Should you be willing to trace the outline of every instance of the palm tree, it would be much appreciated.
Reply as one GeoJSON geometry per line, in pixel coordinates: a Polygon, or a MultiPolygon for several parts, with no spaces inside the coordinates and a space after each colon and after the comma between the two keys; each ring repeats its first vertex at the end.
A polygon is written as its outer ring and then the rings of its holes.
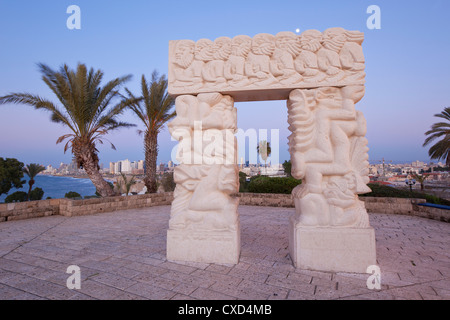
{"type": "MultiPolygon", "coordinates": [[[[67,139],[64,149],[64,153],[70,148],[80,168],[84,168],[101,196],[112,196],[116,193],[103,178],[99,171],[99,164],[98,151],[96,147],[97,143],[103,144],[104,135],[113,130],[123,127],[129,127],[135,125],[117,121],[118,117],[131,102],[122,98],[117,104],[111,105],[115,98],[121,97],[118,90],[120,86],[130,79],[132,75],[116,78],[108,82],[103,86],[99,86],[104,75],[100,69],[96,71],[92,68],[88,71],[84,64],[78,64],[76,71],[71,70],[66,64],[62,66],[56,72],[43,63],[38,64],[44,82],[58,98],[60,105],[54,103],[37,95],[26,93],[13,93],[6,96],[0,97],[0,104],[11,103],[32,105],[35,109],[41,109],[51,112],[51,121],[65,125],[71,132],[58,138],[56,144],[60,143],[67,139]]],[[[115,148],[111,142],[111,148],[115,148]]]]}
{"type": "Polygon", "coordinates": [[[428,153],[431,159],[444,159],[446,162],[446,166],[450,166],[450,107],[446,107],[440,114],[435,114],[434,116],[445,120],[445,122],[438,122],[432,125],[431,129],[424,134],[428,136],[422,146],[426,146],[436,139],[441,137],[441,139],[431,146],[428,153]]]}
{"type": "Polygon", "coordinates": [[[271,151],[270,142],[265,141],[267,140],[263,140],[261,141],[260,141],[257,147],[257,151],[258,153],[264,161],[265,163],[265,169],[267,175],[266,162],[271,153],[271,151]]]}
{"type": "Polygon", "coordinates": [[[411,172],[412,177],[418,182],[420,183],[421,190],[423,191],[424,189],[424,184],[425,180],[430,176],[426,175],[422,174],[422,175],[415,173],[411,172]]]}
{"type": "Polygon", "coordinates": [[[131,175],[131,177],[129,180],[128,178],[125,174],[121,172],[121,180],[118,179],[117,184],[117,188],[119,193],[121,193],[123,189],[124,190],[127,196],[130,192],[131,186],[137,183],[135,176],[136,175],[131,175]]]}
{"type": "Polygon", "coordinates": [[[141,85],[141,97],[137,98],[126,88],[129,98],[136,102],[130,107],[145,126],[145,130],[138,130],[138,134],[144,134],[144,146],[146,171],[144,181],[148,193],[157,193],[156,171],[158,151],[158,147],[157,138],[159,133],[163,128],[164,124],[175,116],[175,111],[170,111],[175,101],[172,97],[168,95],[167,90],[168,82],[165,75],[160,76],[156,70],[152,74],[152,79],[150,83],[147,83],[145,76],[142,74],[141,85]]]}
{"type": "Polygon", "coordinates": [[[23,171],[30,179],[28,183],[29,185],[29,189],[27,197],[27,201],[29,201],[31,197],[31,195],[32,187],[35,182],[34,178],[41,172],[45,170],[45,167],[42,166],[38,164],[32,163],[23,168],[23,171]]]}

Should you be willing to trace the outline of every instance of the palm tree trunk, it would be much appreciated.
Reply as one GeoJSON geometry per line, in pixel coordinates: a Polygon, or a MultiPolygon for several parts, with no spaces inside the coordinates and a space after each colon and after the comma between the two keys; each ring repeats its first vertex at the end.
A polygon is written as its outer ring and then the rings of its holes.
{"type": "Polygon", "coordinates": [[[27,197],[27,201],[30,201],[31,197],[32,185],[34,184],[34,180],[32,179],[30,179],[28,183],[29,185],[29,189],[27,197]]]}
{"type": "Polygon", "coordinates": [[[157,191],[156,175],[157,157],[158,153],[157,138],[157,132],[147,132],[145,136],[145,160],[146,170],[144,182],[147,188],[147,193],[156,193],[157,191]]]}
{"type": "Polygon", "coordinates": [[[85,161],[83,167],[85,170],[90,179],[96,188],[98,192],[102,197],[106,197],[115,196],[116,194],[109,184],[105,181],[103,177],[100,173],[98,168],[98,164],[91,160],[92,161],[85,161]]]}

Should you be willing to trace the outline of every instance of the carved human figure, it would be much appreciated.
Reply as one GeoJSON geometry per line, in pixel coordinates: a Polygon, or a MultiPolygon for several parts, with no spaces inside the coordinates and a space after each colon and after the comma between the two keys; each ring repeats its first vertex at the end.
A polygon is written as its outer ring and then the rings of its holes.
{"type": "MultiPolygon", "coordinates": [[[[304,179],[304,183],[293,191],[296,207],[303,213],[298,219],[303,225],[330,225],[334,223],[347,225],[358,220],[350,214],[333,221],[337,214],[330,212],[329,199],[324,194],[324,188],[328,177],[335,176],[341,177],[348,176],[356,179],[354,185],[358,187],[348,189],[355,194],[368,192],[361,175],[365,172],[358,164],[365,161],[366,149],[364,142],[355,140],[365,131],[365,122],[361,113],[355,111],[354,104],[360,100],[364,93],[364,86],[349,86],[342,88],[334,88],[330,87],[310,90],[295,90],[291,92],[288,104],[290,129],[293,133],[289,138],[289,147],[292,163],[292,175],[298,179],[304,179]]],[[[359,207],[352,213],[357,217],[362,212],[359,207]]],[[[342,196],[343,203],[347,200],[342,196]]]]}
{"type": "Polygon", "coordinates": [[[238,169],[236,165],[191,166],[182,165],[175,168],[174,173],[174,179],[177,184],[172,205],[171,216],[169,223],[169,228],[173,230],[189,229],[213,231],[228,230],[236,230],[238,223],[237,209],[238,199],[230,196],[238,191],[239,187],[238,174],[238,169]],[[205,199],[210,199],[210,201],[205,201],[205,199]]]}
{"type": "Polygon", "coordinates": [[[178,96],[175,101],[175,107],[177,115],[168,125],[170,131],[171,130],[182,127],[193,129],[196,122],[201,122],[203,130],[210,129],[229,129],[236,130],[236,125],[237,121],[236,110],[234,106],[234,101],[230,96],[221,94],[216,92],[217,93],[203,93],[196,95],[198,96],[186,95],[178,96]]]}
{"type": "Polygon", "coordinates": [[[201,69],[203,62],[194,60],[195,46],[195,42],[190,40],[181,40],[176,43],[174,57],[174,61],[173,74],[174,80],[172,84],[175,87],[191,87],[194,89],[199,88],[203,85],[203,80],[201,74],[201,69]]]}
{"type": "Polygon", "coordinates": [[[209,58],[203,61],[207,62],[202,66],[202,76],[205,83],[205,87],[222,87],[226,84],[226,80],[224,76],[224,66],[225,62],[228,58],[231,53],[231,39],[227,37],[219,37],[215,41],[209,45],[211,50],[209,58]]]}
{"type": "Polygon", "coordinates": [[[345,73],[342,69],[339,54],[346,41],[346,37],[344,33],[345,30],[341,28],[331,28],[326,30],[323,34],[322,44],[323,46],[318,52],[318,64],[320,69],[328,75],[327,79],[333,81],[338,81],[345,77],[345,73]]]}
{"type": "Polygon", "coordinates": [[[183,95],[176,98],[175,104],[177,115],[168,125],[169,131],[174,139],[180,141],[177,153],[177,160],[186,164],[219,163],[230,164],[235,162],[237,143],[236,145],[234,134],[237,129],[237,111],[234,105],[234,101],[230,96],[217,93],[202,93],[197,96],[187,95],[183,95]]]}
{"type": "Polygon", "coordinates": [[[357,192],[357,177],[355,172],[351,172],[344,176],[334,176],[330,177],[324,191],[324,195],[327,201],[330,206],[329,210],[330,224],[333,226],[340,226],[367,227],[369,224],[367,213],[364,208],[364,204],[358,199],[357,192]]]}
{"type": "Polygon", "coordinates": [[[279,32],[275,38],[275,49],[271,59],[270,68],[272,75],[276,77],[281,84],[288,85],[298,83],[302,81],[302,76],[294,69],[294,59],[300,52],[300,45],[298,37],[292,32],[279,32]]]}
{"type": "Polygon", "coordinates": [[[270,34],[258,34],[252,38],[252,51],[248,55],[247,60],[245,66],[245,72],[251,84],[254,84],[260,86],[264,86],[278,83],[277,79],[271,74],[270,67],[270,59],[275,49],[275,37],[270,34]]]}
{"type": "Polygon", "coordinates": [[[231,44],[231,53],[229,59],[225,62],[224,69],[224,77],[228,80],[228,84],[236,87],[248,85],[250,82],[245,75],[245,62],[248,55],[251,49],[252,41],[251,37],[244,35],[240,35],[233,38],[231,44]]]}
{"type": "Polygon", "coordinates": [[[320,82],[326,78],[326,74],[319,69],[317,54],[318,50],[322,47],[321,43],[322,39],[322,33],[317,30],[307,30],[302,33],[300,37],[300,43],[301,51],[295,60],[295,67],[296,71],[300,73],[303,77],[305,82],[320,82]]]}
{"type": "Polygon", "coordinates": [[[346,80],[353,81],[362,80],[365,75],[364,71],[365,67],[365,60],[362,48],[362,43],[364,39],[364,34],[358,31],[344,31],[347,40],[340,52],[340,60],[342,67],[346,73],[346,80]]]}

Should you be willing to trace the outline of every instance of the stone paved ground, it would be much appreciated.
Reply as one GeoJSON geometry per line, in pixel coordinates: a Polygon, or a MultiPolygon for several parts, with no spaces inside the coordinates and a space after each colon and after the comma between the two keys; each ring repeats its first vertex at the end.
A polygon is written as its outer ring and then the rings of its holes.
{"type": "Polygon", "coordinates": [[[0,223],[0,299],[228,299],[450,299],[450,224],[416,217],[380,214],[370,214],[371,224],[376,229],[378,265],[381,269],[381,290],[369,290],[366,285],[368,274],[331,273],[296,270],[292,265],[288,253],[288,240],[287,236],[288,218],[293,209],[264,207],[241,206],[242,250],[240,261],[238,265],[226,265],[170,262],[165,259],[165,242],[170,206],[155,207],[71,218],[58,216],[0,223]],[[81,269],[81,290],[68,290],[65,282],[69,276],[66,272],[68,265],[78,265],[81,269]]]}

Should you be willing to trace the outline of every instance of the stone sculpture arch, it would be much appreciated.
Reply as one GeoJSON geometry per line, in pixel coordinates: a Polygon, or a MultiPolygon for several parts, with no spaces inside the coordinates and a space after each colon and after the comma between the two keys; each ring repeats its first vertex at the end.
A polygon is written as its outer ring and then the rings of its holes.
{"type": "Polygon", "coordinates": [[[358,194],[370,192],[368,186],[368,152],[366,135],[366,124],[363,114],[354,108],[364,95],[364,57],[362,49],[363,33],[332,27],[326,31],[308,30],[299,35],[289,32],[281,32],[275,35],[262,33],[251,37],[243,35],[227,38],[169,41],[169,94],[176,96],[177,117],[168,125],[173,138],[180,140],[178,158],[181,164],[174,169],[176,186],[167,236],[167,258],[173,260],[226,263],[238,263],[240,248],[240,234],[237,198],[233,195],[238,192],[237,144],[234,135],[237,129],[235,101],[287,100],[289,131],[289,151],[291,155],[293,177],[304,180],[292,193],[296,209],[290,220],[289,234],[290,252],[294,265],[301,268],[331,271],[364,272],[369,265],[375,264],[375,238],[363,202],[358,200],[358,194]]]}

